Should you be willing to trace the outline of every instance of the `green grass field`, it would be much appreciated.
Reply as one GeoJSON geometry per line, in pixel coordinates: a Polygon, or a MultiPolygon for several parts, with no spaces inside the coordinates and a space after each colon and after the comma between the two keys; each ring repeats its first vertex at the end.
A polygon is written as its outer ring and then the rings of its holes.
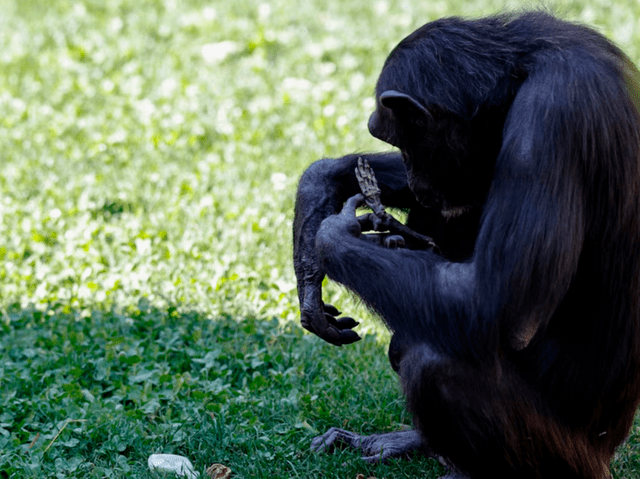
{"type": "MultiPolygon", "coordinates": [[[[379,478],[430,478],[445,472],[435,461],[417,457],[378,465],[365,465],[354,451],[318,456],[308,451],[311,438],[334,424],[365,433],[395,430],[410,423],[398,384],[386,361],[386,333],[346,292],[329,285],[325,293],[332,303],[364,319],[365,340],[339,350],[301,331],[291,258],[291,225],[296,180],[315,158],[388,148],[368,135],[365,123],[374,105],[372,90],[385,56],[400,39],[421,24],[445,15],[478,16],[527,5],[488,0],[422,1],[376,0],[253,1],[0,0],[0,478],[158,478],[147,466],[148,455],[161,452],[186,455],[201,473],[212,463],[223,463],[239,478],[355,478],[357,474],[379,478]]],[[[640,64],[640,4],[635,0],[578,0],[559,3],[552,9],[567,19],[589,22],[617,43],[640,64]]],[[[622,446],[614,464],[614,478],[640,478],[640,425],[638,421],[629,441],[622,446]]]]}

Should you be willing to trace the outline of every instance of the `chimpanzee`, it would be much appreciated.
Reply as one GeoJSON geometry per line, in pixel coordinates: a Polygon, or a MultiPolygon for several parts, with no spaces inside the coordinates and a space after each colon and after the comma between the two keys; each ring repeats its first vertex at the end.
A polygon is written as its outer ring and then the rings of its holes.
{"type": "Polygon", "coordinates": [[[341,442],[360,448],[369,460],[383,459],[418,447],[442,458],[458,478],[606,478],[613,453],[629,432],[640,397],[640,75],[629,59],[613,44],[593,30],[537,11],[472,20],[449,18],[428,23],[404,39],[388,56],[376,86],[377,107],[368,124],[372,135],[400,149],[388,154],[355,155],[317,161],[304,172],[298,187],[294,226],[294,257],[303,326],[331,344],[345,345],[360,339],[353,329],[358,323],[322,301],[321,282],[325,275],[354,292],[385,321],[393,334],[389,359],[399,375],[416,430],[364,437],[334,428],[312,442],[312,449],[326,450],[341,442]],[[370,164],[378,182],[383,205],[409,210],[407,227],[432,238],[438,248],[384,247],[385,241],[371,241],[372,229],[385,230],[370,214],[356,219],[356,208],[364,204],[355,172],[359,155],[370,164]]]}

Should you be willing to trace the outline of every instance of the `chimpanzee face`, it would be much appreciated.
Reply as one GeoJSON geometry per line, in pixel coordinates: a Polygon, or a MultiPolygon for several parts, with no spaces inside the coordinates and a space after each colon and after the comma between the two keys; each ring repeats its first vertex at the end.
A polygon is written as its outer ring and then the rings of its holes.
{"type": "Polygon", "coordinates": [[[379,95],[377,109],[371,114],[368,125],[370,133],[375,137],[400,149],[403,155],[409,187],[423,206],[441,211],[445,217],[457,216],[467,209],[468,204],[464,196],[465,190],[461,172],[457,171],[463,160],[457,156],[465,152],[459,139],[458,148],[454,150],[446,139],[452,130],[450,117],[439,112],[434,115],[417,100],[405,94],[390,90],[379,95]]]}

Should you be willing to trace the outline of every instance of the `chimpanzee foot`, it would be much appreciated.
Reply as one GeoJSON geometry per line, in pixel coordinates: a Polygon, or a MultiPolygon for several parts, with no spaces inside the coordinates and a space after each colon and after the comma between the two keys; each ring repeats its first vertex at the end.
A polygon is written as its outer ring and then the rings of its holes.
{"type": "Polygon", "coordinates": [[[383,461],[389,458],[403,456],[415,450],[421,449],[423,445],[422,437],[416,430],[401,431],[382,434],[376,434],[368,436],[361,436],[355,433],[332,427],[323,435],[313,439],[311,445],[312,450],[318,452],[329,452],[336,447],[346,446],[362,450],[364,461],[372,463],[383,461]]]}

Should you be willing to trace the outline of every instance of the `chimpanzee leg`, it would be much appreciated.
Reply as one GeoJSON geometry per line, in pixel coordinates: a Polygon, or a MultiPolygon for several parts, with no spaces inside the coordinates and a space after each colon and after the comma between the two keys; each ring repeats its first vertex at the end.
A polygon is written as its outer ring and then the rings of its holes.
{"type": "Polygon", "coordinates": [[[394,334],[391,338],[388,351],[389,362],[390,362],[392,368],[395,372],[399,372],[400,365],[403,357],[408,349],[408,345],[400,339],[399,335],[394,334]]]}
{"type": "Polygon", "coordinates": [[[491,478],[500,479],[522,478],[539,479],[550,477],[578,479],[602,479],[608,476],[609,455],[594,443],[593,436],[586,428],[571,428],[562,423],[534,382],[526,382],[513,364],[503,358],[492,364],[474,364],[441,356],[425,345],[418,345],[406,352],[401,363],[399,372],[407,399],[408,407],[414,418],[414,423],[433,452],[473,479],[487,477],[487,471],[491,471],[491,478]]]}

